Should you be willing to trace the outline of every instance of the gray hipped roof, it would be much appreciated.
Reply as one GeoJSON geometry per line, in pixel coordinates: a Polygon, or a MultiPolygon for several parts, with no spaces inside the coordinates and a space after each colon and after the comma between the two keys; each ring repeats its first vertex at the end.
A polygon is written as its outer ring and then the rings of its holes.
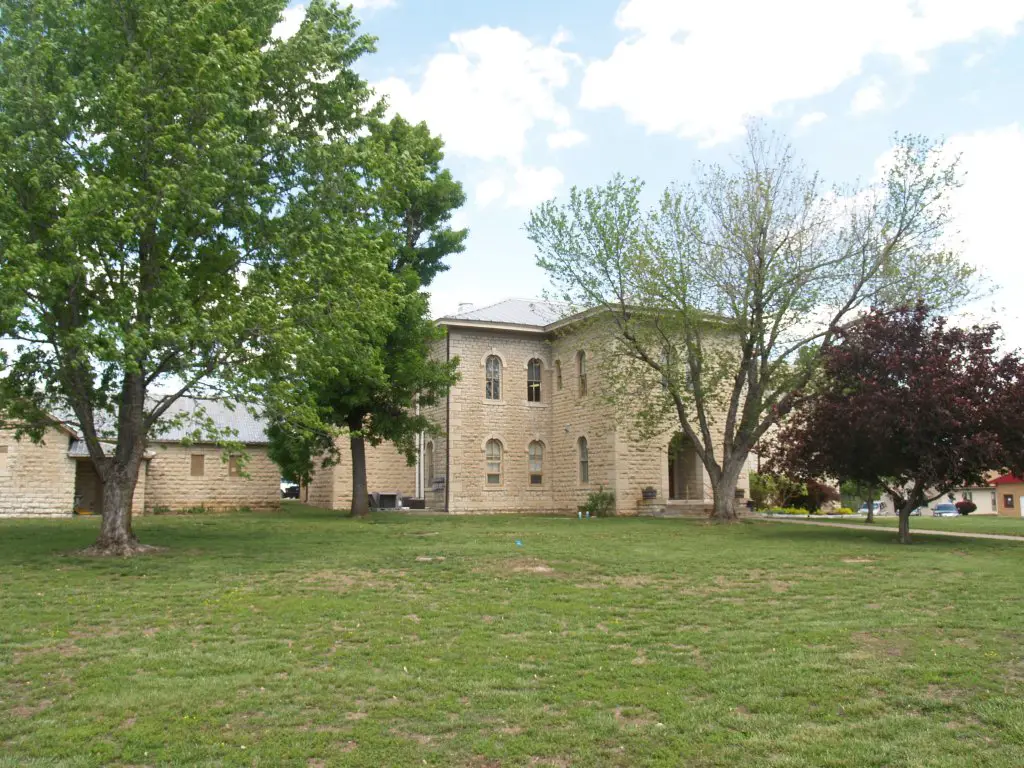
{"type": "Polygon", "coordinates": [[[217,430],[231,429],[238,435],[228,438],[245,444],[267,444],[269,440],[265,432],[266,425],[254,406],[239,404],[230,407],[222,400],[183,398],[171,406],[165,417],[168,421],[184,415],[182,423],[164,431],[159,431],[149,442],[177,442],[192,436],[196,430],[202,431],[204,420],[211,420],[217,430]]]}
{"type": "Polygon", "coordinates": [[[444,317],[439,321],[456,320],[529,326],[534,327],[545,327],[568,315],[568,308],[564,305],[552,302],[522,299],[508,299],[495,304],[444,317]]]}
{"type": "MultiPolygon", "coordinates": [[[[222,400],[183,398],[171,406],[164,419],[168,421],[182,417],[180,422],[161,431],[158,427],[149,443],[172,443],[198,437],[197,442],[211,442],[210,438],[204,436],[207,420],[219,432],[230,429],[231,433],[225,439],[252,445],[264,445],[270,443],[265,431],[265,421],[253,413],[254,407],[241,404],[230,407],[222,400]]],[[[71,458],[86,458],[90,455],[79,430],[73,429],[79,437],[72,439],[68,454],[71,458]]],[[[115,442],[101,441],[104,453],[109,456],[115,450],[115,442]]],[[[105,436],[111,430],[103,430],[105,436]]]]}

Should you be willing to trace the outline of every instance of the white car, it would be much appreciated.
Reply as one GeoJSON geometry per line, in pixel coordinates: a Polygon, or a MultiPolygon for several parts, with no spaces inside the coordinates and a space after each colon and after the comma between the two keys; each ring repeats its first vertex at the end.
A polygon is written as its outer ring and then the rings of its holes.
{"type": "MultiPolygon", "coordinates": [[[[872,512],[876,515],[882,514],[885,510],[882,502],[876,501],[872,503],[872,512]]],[[[863,503],[856,513],[865,515],[868,514],[868,510],[867,503],[863,503]]]]}
{"type": "Polygon", "coordinates": [[[932,516],[937,517],[956,517],[960,515],[955,504],[947,502],[936,504],[932,511],[932,516]]]}

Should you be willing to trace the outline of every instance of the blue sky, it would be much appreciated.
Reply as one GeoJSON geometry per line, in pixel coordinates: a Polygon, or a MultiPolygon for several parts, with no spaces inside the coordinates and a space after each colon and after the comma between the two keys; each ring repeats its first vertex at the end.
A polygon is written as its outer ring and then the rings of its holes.
{"type": "MultiPolygon", "coordinates": [[[[753,115],[790,137],[798,155],[830,181],[844,183],[870,179],[896,132],[915,132],[946,140],[950,156],[960,153],[966,180],[953,201],[965,258],[976,264],[991,290],[969,307],[972,318],[1001,320],[1011,346],[1024,346],[1024,261],[1018,227],[1024,203],[1024,0],[715,0],[519,0],[502,2],[441,0],[357,0],[365,31],[378,37],[379,52],[359,63],[361,72],[407,118],[426,121],[445,138],[449,165],[466,188],[468,200],[457,221],[471,229],[467,249],[432,286],[434,314],[451,313],[461,301],[481,305],[509,297],[540,297],[546,284],[522,229],[530,207],[552,196],[564,196],[572,185],[600,184],[619,171],[645,179],[652,197],[670,182],[689,178],[694,161],[722,161],[740,150],[744,122],[753,115]]],[[[301,18],[301,3],[289,10],[291,23],[301,18]]]]}

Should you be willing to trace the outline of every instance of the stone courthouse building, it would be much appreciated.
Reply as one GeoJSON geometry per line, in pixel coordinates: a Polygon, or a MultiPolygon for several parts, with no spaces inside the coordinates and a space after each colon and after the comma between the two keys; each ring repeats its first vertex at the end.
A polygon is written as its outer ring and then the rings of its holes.
{"type": "MultiPolygon", "coordinates": [[[[150,441],[133,498],[133,515],[201,507],[212,511],[244,507],[265,510],[280,506],[280,471],[268,454],[268,441],[262,422],[241,405],[232,409],[217,401],[183,399],[172,408],[172,415],[183,415],[182,424],[167,430],[150,441]],[[200,414],[218,429],[232,429],[248,457],[243,469],[239,456],[226,455],[221,447],[211,443],[191,442],[185,439],[199,424],[200,414]]],[[[38,445],[24,438],[18,442],[11,431],[0,430],[0,517],[70,517],[75,510],[100,513],[103,489],[80,434],[72,427],[56,421],[38,445]]],[[[104,444],[105,450],[113,450],[113,445],[104,444]]]]}
{"type": "MultiPolygon", "coordinates": [[[[601,397],[598,361],[604,350],[579,315],[567,316],[560,306],[544,302],[512,299],[479,309],[469,309],[437,321],[447,332],[434,351],[441,359],[459,358],[460,379],[445,400],[424,412],[441,430],[440,436],[423,435],[414,467],[389,444],[367,450],[368,490],[424,497],[427,510],[457,514],[508,513],[573,514],[590,493],[601,489],[615,493],[616,515],[637,515],[644,487],[655,487],[659,506],[682,513],[702,514],[710,510],[711,490],[703,465],[692,446],[668,430],[663,439],[645,443],[636,439],[601,397]]],[[[340,442],[341,465],[317,473],[309,490],[310,503],[343,510],[351,504],[351,460],[346,446],[340,442]]],[[[739,485],[746,494],[749,480],[744,471],[739,485]]]]}

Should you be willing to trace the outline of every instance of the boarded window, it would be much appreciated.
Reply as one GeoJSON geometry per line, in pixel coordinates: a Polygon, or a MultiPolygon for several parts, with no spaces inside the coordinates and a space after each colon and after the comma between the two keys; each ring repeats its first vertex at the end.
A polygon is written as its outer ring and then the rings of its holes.
{"type": "Polygon", "coordinates": [[[529,444],[528,451],[529,477],[529,481],[531,485],[542,485],[543,479],[543,463],[544,445],[538,441],[534,441],[529,444]]]}
{"type": "Polygon", "coordinates": [[[541,402],[541,361],[538,359],[532,359],[528,362],[527,371],[527,385],[528,389],[527,393],[529,402],[541,402]]]}
{"type": "Polygon", "coordinates": [[[587,368],[587,362],[586,353],[582,350],[578,352],[577,359],[578,378],[579,388],[579,396],[587,396],[588,387],[587,368]]]}
{"type": "Polygon", "coordinates": [[[241,469],[240,458],[236,455],[229,456],[228,467],[228,473],[230,477],[237,477],[241,476],[241,469]]]}
{"type": "Polygon", "coordinates": [[[433,442],[428,442],[425,449],[424,468],[424,482],[426,486],[432,483],[434,478],[434,446],[433,442]]]}
{"type": "Polygon", "coordinates": [[[561,391],[563,387],[562,366],[560,360],[555,360],[555,368],[556,386],[557,390],[561,391]]]}
{"type": "Polygon", "coordinates": [[[486,378],[485,397],[489,400],[500,400],[501,388],[501,360],[496,355],[492,355],[486,358],[485,369],[486,378]]]}
{"type": "Polygon", "coordinates": [[[205,475],[205,456],[202,454],[193,454],[191,457],[191,477],[200,477],[205,475]]]}
{"type": "Polygon", "coordinates": [[[580,437],[578,441],[579,469],[579,479],[581,484],[589,484],[589,451],[588,442],[585,437],[580,437]]]}
{"type": "Polygon", "coordinates": [[[492,439],[487,442],[486,447],[486,481],[488,485],[500,485],[502,476],[502,445],[499,440],[492,439]]]}

